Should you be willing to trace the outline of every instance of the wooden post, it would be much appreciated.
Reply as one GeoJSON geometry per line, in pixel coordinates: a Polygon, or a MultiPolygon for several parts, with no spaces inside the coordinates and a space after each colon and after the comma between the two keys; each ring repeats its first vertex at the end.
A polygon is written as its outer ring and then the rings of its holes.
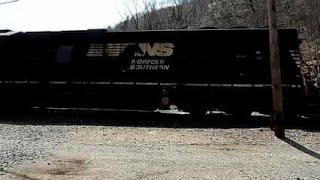
{"type": "Polygon", "coordinates": [[[280,59],[278,39],[278,35],[276,15],[276,7],[275,0],[269,0],[269,4],[268,8],[269,14],[269,30],[270,52],[270,60],[271,72],[272,86],[273,106],[273,110],[272,115],[270,121],[271,127],[275,132],[276,137],[281,138],[281,139],[285,137],[284,128],[282,124],[283,118],[283,99],[282,95],[281,74],[280,59]]]}

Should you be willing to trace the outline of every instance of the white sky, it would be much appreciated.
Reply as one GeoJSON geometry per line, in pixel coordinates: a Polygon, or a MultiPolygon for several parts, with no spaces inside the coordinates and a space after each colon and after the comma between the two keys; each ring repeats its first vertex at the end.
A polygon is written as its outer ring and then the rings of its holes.
{"type": "Polygon", "coordinates": [[[91,29],[98,28],[105,28],[109,25],[112,26],[122,20],[126,10],[124,4],[125,0],[22,0],[10,4],[0,5],[0,29],[10,29],[16,31],[22,31],[63,30],[91,29]]]}

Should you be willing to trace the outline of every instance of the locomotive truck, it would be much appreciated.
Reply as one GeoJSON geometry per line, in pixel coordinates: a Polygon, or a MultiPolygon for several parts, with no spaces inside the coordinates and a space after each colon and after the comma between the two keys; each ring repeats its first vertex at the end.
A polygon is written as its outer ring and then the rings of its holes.
{"type": "MultiPolygon", "coordinates": [[[[211,109],[219,109],[240,116],[246,116],[255,110],[264,113],[272,112],[272,92],[269,55],[269,35],[267,29],[204,29],[113,32],[101,29],[97,30],[64,31],[54,32],[16,32],[5,30],[0,31],[0,95],[2,108],[21,109],[32,107],[83,107],[144,110],[153,110],[159,108],[166,108],[174,104],[180,109],[198,116],[211,109]]],[[[293,29],[280,29],[279,34],[279,40],[285,112],[290,115],[298,112],[304,96],[302,80],[299,67],[299,42],[297,31],[293,29]]]]}

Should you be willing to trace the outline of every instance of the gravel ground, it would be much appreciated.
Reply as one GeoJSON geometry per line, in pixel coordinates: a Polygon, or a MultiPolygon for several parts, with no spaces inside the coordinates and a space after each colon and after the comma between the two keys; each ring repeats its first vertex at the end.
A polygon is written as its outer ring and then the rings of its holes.
{"type": "Polygon", "coordinates": [[[68,128],[49,126],[14,125],[13,125],[0,124],[0,166],[4,168],[14,166],[18,164],[32,162],[38,159],[49,155],[54,148],[57,143],[62,144],[65,140],[65,135],[68,128]]]}
{"type": "Polygon", "coordinates": [[[152,128],[74,125],[70,126],[54,125],[20,125],[0,124],[0,179],[8,180],[25,179],[33,180],[44,179],[295,179],[320,179],[320,133],[300,130],[286,130],[287,139],[283,141],[275,138],[273,132],[266,128],[240,129],[226,129],[210,128],[206,129],[188,128],[152,128]]]}

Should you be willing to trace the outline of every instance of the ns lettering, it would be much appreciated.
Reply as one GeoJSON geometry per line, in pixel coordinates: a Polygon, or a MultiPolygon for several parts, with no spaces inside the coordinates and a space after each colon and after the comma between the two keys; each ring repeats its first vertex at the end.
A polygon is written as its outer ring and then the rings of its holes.
{"type": "Polygon", "coordinates": [[[167,57],[172,56],[172,55],[174,51],[175,45],[172,43],[154,43],[153,46],[151,44],[147,43],[139,43],[138,45],[141,51],[142,52],[137,52],[133,55],[136,57],[143,57],[147,55],[151,57],[157,56],[160,57],[167,57]]]}

